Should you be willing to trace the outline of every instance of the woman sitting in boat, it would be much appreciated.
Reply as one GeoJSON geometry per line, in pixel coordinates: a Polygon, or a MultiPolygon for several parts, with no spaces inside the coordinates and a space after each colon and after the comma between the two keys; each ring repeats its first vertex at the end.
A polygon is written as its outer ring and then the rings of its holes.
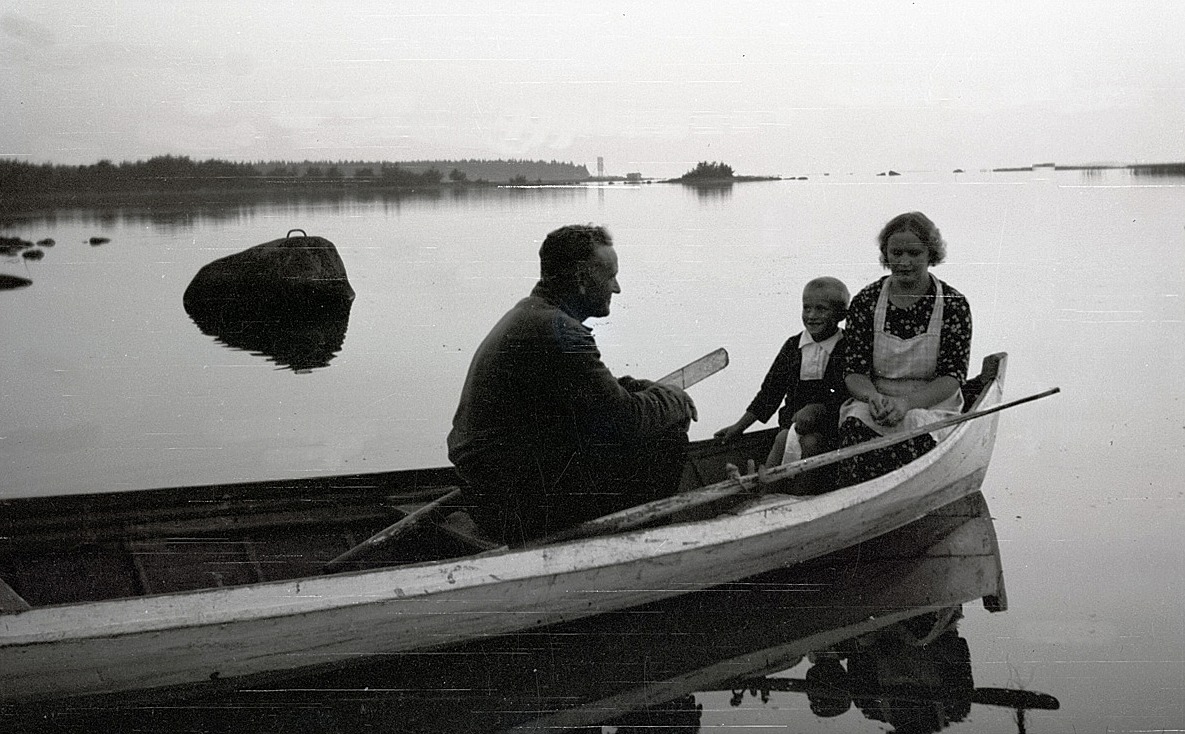
{"type": "MultiPolygon", "coordinates": [[[[891,274],[865,287],[853,298],[847,315],[845,383],[852,397],[841,406],[839,436],[841,448],[911,429],[961,412],[964,405],[960,388],[967,376],[973,323],[967,298],[928,271],[945,259],[946,245],[936,225],[921,212],[908,212],[890,219],[878,236],[881,263],[891,274]]],[[[949,430],[925,435],[842,461],[837,468],[839,487],[853,485],[887,473],[930,451],[949,430]]]]}

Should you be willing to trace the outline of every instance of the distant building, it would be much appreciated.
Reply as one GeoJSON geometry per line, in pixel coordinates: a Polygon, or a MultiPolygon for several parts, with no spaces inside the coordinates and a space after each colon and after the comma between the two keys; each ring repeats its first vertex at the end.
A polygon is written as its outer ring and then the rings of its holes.
{"type": "Polygon", "coordinates": [[[636,182],[641,181],[643,175],[639,172],[630,172],[626,174],[626,181],[636,182]]]}
{"type": "Polygon", "coordinates": [[[604,164],[603,157],[599,156],[597,158],[597,174],[598,178],[604,178],[604,164]]]}

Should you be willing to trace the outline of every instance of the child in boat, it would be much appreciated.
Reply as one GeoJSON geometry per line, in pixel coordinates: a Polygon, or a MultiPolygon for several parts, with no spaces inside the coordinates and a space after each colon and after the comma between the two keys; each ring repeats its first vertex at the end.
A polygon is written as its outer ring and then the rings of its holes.
{"type": "Polygon", "coordinates": [[[742,416],[733,424],[716,432],[715,437],[723,442],[731,441],[754,423],[768,421],[780,404],[785,403],[778,412],[780,430],[764,466],[771,467],[831,450],[836,446],[839,407],[848,396],[843,377],[843,331],[838,324],[844,319],[850,298],[849,291],[843,282],[833,277],[818,277],[807,283],[802,294],[802,321],[805,329],[785,342],[766,375],[759,391],[742,416]]]}

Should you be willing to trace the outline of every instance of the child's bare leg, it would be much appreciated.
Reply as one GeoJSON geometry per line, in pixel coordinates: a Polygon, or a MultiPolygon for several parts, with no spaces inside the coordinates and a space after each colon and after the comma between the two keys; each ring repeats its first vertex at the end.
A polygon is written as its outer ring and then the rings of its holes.
{"type": "Polygon", "coordinates": [[[802,457],[804,458],[824,453],[828,450],[826,446],[826,440],[822,433],[809,433],[807,434],[800,434],[798,437],[802,450],[802,457]]]}
{"type": "Polygon", "coordinates": [[[787,429],[781,429],[776,435],[773,445],[764,463],[765,467],[773,467],[781,464],[785,451],[789,430],[787,429]]]}
{"type": "MultiPolygon", "coordinates": [[[[834,431],[826,432],[828,416],[825,407],[820,404],[809,404],[796,412],[794,423],[804,458],[825,453],[831,449],[827,436],[834,431]]],[[[823,469],[817,469],[804,473],[801,477],[801,487],[805,493],[814,494],[828,491],[834,488],[830,480],[831,471],[823,469]]]]}
{"type": "MultiPolygon", "coordinates": [[[[794,427],[800,437],[812,434],[821,434],[825,433],[827,417],[827,410],[823,404],[814,403],[806,405],[795,413],[793,420],[794,427]]],[[[806,455],[804,446],[804,455],[806,455]]]]}

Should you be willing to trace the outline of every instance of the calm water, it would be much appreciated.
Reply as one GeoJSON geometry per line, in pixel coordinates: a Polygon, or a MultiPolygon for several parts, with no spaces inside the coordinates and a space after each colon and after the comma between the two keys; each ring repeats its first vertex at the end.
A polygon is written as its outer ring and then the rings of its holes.
{"type": "MultiPolygon", "coordinates": [[[[0,272],[33,279],[30,288],[0,292],[0,461],[3,496],[107,491],[445,464],[445,437],[471,351],[501,313],[529,290],[537,274],[537,247],[546,231],[566,222],[603,222],[615,234],[622,270],[612,315],[594,325],[606,362],[614,372],[652,378],[720,345],[731,353],[731,367],[692,390],[701,414],[692,437],[706,437],[742,412],[783,339],[801,329],[796,302],[804,282],[822,273],[840,277],[854,290],[882,274],[873,240],[881,223],[902,210],[922,209],[938,223],[949,243],[948,261],[933,271],[971,299],[975,323],[973,366],[992,351],[1009,352],[1008,397],[1020,397],[1057,384],[1062,394],[1006,413],[984,490],[997,521],[1011,610],[990,616],[973,604],[960,630],[971,646],[976,686],[1026,687],[1058,696],[1062,710],[1028,716],[1029,731],[1157,731],[1185,726],[1185,600],[1181,471],[1185,464],[1185,409],[1180,375],[1185,367],[1185,181],[1109,174],[1047,173],[845,177],[749,184],[701,194],[675,186],[509,189],[402,199],[59,211],[9,222],[0,235],[57,240],[40,261],[0,257],[0,272]],[[231,349],[200,331],[182,309],[181,292],[205,262],[278,237],[295,226],[336,243],[357,294],[341,348],[327,366],[297,372],[253,352],[231,349]],[[111,238],[99,247],[84,243],[91,235],[111,238]]],[[[988,712],[954,726],[965,731],[999,731],[1009,715],[988,712]]],[[[809,725],[843,731],[851,714],[809,725]]],[[[762,714],[728,724],[774,725],[762,714]]]]}

